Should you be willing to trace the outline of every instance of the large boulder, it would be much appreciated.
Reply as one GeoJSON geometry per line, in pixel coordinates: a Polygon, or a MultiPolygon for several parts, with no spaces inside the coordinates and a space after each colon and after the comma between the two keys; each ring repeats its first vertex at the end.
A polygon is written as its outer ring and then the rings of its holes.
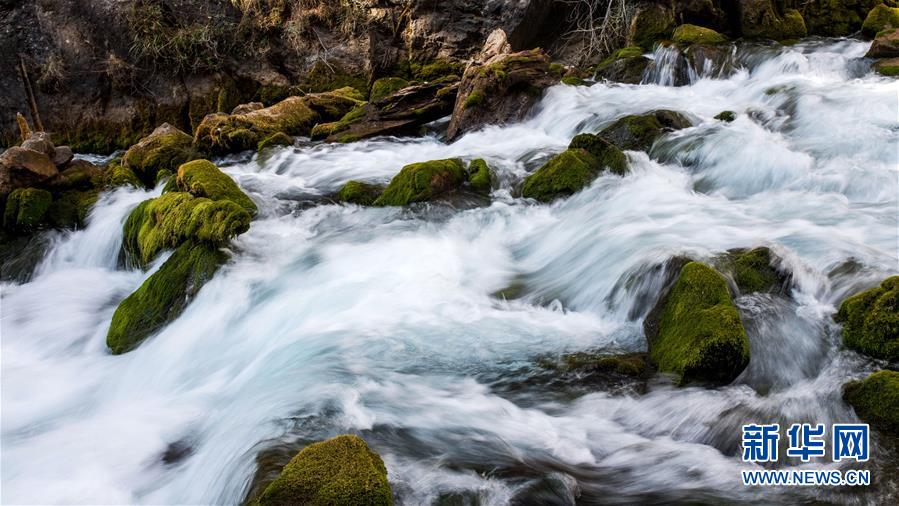
{"type": "Polygon", "coordinates": [[[623,150],[634,150],[649,151],[655,141],[664,134],[672,131],[691,127],[692,123],[687,117],[680,113],[668,110],[659,110],[640,115],[630,115],[620,118],[600,132],[601,136],[623,150]]]}
{"type": "Polygon", "coordinates": [[[466,180],[466,172],[463,162],[458,159],[443,159],[405,165],[396,176],[392,179],[387,187],[373,203],[377,206],[402,206],[417,202],[431,201],[435,198],[460,188],[466,180]]]}
{"type": "Polygon", "coordinates": [[[844,300],[835,316],[835,320],[843,324],[842,336],[844,344],[849,348],[877,358],[893,361],[899,360],[899,276],[893,276],[886,279],[878,286],[858,293],[844,300]]]}
{"type": "Polygon", "coordinates": [[[899,57],[899,29],[892,29],[883,31],[877,35],[865,57],[876,58],[892,58],[899,57]]]}
{"type": "Polygon", "coordinates": [[[203,243],[186,242],[176,249],[173,255],[165,261],[158,271],[149,277],[139,288],[120,303],[113,316],[107,335],[107,345],[113,354],[122,354],[135,348],[143,341],[179,315],[203,286],[226,260],[227,256],[215,247],[203,243]]]}
{"type": "Polygon", "coordinates": [[[618,148],[601,136],[590,134],[580,134],[573,139],[566,150],[556,155],[525,179],[521,195],[526,198],[532,198],[542,202],[547,202],[573,195],[591,183],[606,169],[618,175],[624,175],[628,170],[626,157],[618,148]]]}
{"type": "Polygon", "coordinates": [[[321,506],[350,506],[355,505],[388,506],[393,504],[392,494],[387,478],[387,471],[381,458],[368,447],[364,440],[355,435],[342,435],[325,441],[311,444],[298,453],[284,468],[278,478],[266,487],[254,503],[260,506],[291,506],[298,505],[321,506]]]}
{"type": "Polygon", "coordinates": [[[737,0],[737,11],[740,32],[744,37],[751,38],[782,40],[798,39],[807,36],[808,32],[801,13],[794,9],[788,9],[781,12],[773,0],[737,0]]]}
{"type": "Polygon", "coordinates": [[[131,169],[134,173],[146,186],[151,187],[155,184],[158,171],[163,170],[173,171],[180,165],[196,157],[192,145],[194,140],[190,135],[167,123],[163,123],[150,134],[128,149],[122,160],[122,164],[131,169]]]}
{"type": "MultiPolygon", "coordinates": [[[[462,79],[447,132],[447,140],[452,140],[466,132],[475,130],[489,124],[500,124],[522,120],[532,107],[539,99],[544,89],[559,82],[561,75],[551,70],[549,56],[539,48],[515,53],[497,54],[476,60],[466,69],[462,79]]],[[[485,50],[485,56],[491,53],[485,50]]]]}
{"type": "Polygon", "coordinates": [[[890,7],[880,3],[869,12],[862,25],[862,34],[869,38],[875,37],[879,32],[890,29],[895,29],[899,28],[899,7],[890,7]]]}
{"type": "Polygon", "coordinates": [[[196,197],[204,197],[214,201],[228,200],[240,206],[253,216],[258,210],[255,204],[228,175],[223,172],[210,161],[202,159],[189,162],[178,167],[175,182],[178,190],[187,192],[196,197]]]}
{"type": "Polygon", "coordinates": [[[643,2],[637,6],[632,19],[627,38],[627,45],[632,46],[638,46],[646,50],[652,50],[656,42],[670,37],[676,25],[675,13],[671,6],[664,3],[648,2],[643,2]]]}
{"type": "Polygon", "coordinates": [[[17,146],[13,146],[0,155],[0,197],[6,196],[16,189],[36,186],[49,180],[60,173],[49,156],[45,153],[17,146]]]}
{"type": "Polygon", "coordinates": [[[658,365],[660,371],[673,373],[679,376],[682,384],[695,381],[714,384],[727,384],[734,380],[748,364],[750,356],[749,342],[737,309],[733,303],[724,277],[709,266],[696,262],[689,262],[682,268],[678,277],[668,293],[661,297],[656,306],[644,320],[644,329],[649,347],[651,360],[658,365]]]}
{"type": "Polygon", "coordinates": [[[843,386],[843,399],[854,408],[859,417],[881,431],[892,435],[899,436],[899,372],[883,370],[872,374],[863,380],[850,382],[843,386]]]}

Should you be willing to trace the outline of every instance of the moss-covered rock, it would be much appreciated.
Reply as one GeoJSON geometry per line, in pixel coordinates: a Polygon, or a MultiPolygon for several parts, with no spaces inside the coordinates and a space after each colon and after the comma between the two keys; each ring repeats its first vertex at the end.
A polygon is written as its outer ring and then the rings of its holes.
{"type": "Polygon", "coordinates": [[[341,187],[336,196],[336,200],[341,202],[367,206],[373,204],[384,190],[383,186],[351,180],[346,183],[341,187]]]}
{"type": "Polygon", "coordinates": [[[878,33],[869,50],[866,54],[866,57],[875,58],[894,58],[899,57],[899,29],[888,29],[878,33]]]}
{"type": "Polygon", "coordinates": [[[862,34],[869,38],[873,38],[880,32],[889,29],[895,29],[899,28],[899,8],[881,4],[874,7],[867,15],[862,25],[862,34]]]}
{"type": "Polygon", "coordinates": [[[258,210],[255,204],[228,175],[223,172],[211,162],[207,160],[196,160],[179,166],[175,182],[179,190],[187,192],[197,197],[205,197],[213,201],[228,200],[240,206],[253,216],[258,210]]]}
{"type": "Polygon", "coordinates": [[[819,0],[812,2],[800,2],[793,4],[801,10],[809,35],[834,36],[844,36],[849,35],[860,30],[863,20],[872,7],[880,3],[880,0],[819,0]]]}
{"type": "Polygon", "coordinates": [[[572,150],[583,149],[596,158],[599,163],[599,169],[607,169],[617,175],[624,176],[628,171],[627,158],[621,150],[613,142],[601,135],[589,134],[579,134],[573,138],[569,144],[568,148],[572,150]]]}
{"type": "Polygon", "coordinates": [[[293,138],[282,132],[278,132],[265,138],[257,144],[257,151],[262,151],[270,147],[279,146],[289,146],[293,145],[293,138]]]}
{"type": "Polygon", "coordinates": [[[886,279],[878,286],[856,294],[843,301],[835,317],[836,321],[843,324],[842,334],[844,343],[847,347],[874,357],[894,361],[899,360],[899,276],[893,276],[886,279]]]}
{"type": "Polygon", "coordinates": [[[693,44],[704,44],[708,45],[719,44],[727,42],[727,38],[723,35],[716,31],[708,28],[690,24],[684,24],[677,27],[674,31],[672,36],[672,40],[677,43],[686,45],[693,44]]]}
{"type": "Polygon", "coordinates": [[[106,176],[106,184],[112,187],[118,187],[127,185],[137,188],[143,187],[143,183],[141,181],[134,173],[131,169],[118,163],[114,162],[107,167],[106,176]]]}
{"type": "Polygon", "coordinates": [[[732,111],[723,111],[720,113],[713,117],[715,119],[726,122],[733,122],[736,118],[736,113],[732,111]]]}
{"type": "Polygon", "coordinates": [[[676,25],[675,14],[670,6],[659,3],[644,3],[637,8],[629,28],[628,45],[638,46],[646,50],[652,50],[656,42],[670,37],[676,25]]]}
{"type": "Polygon", "coordinates": [[[427,201],[446,193],[459,188],[466,179],[465,167],[460,159],[445,159],[411,164],[403,167],[399,173],[393,178],[385,190],[373,204],[377,206],[402,206],[417,202],[427,201]]]}
{"type": "Polygon", "coordinates": [[[393,505],[392,494],[387,478],[387,471],[381,458],[371,450],[360,437],[352,435],[342,435],[328,440],[310,445],[297,454],[284,468],[280,475],[264,490],[255,503],[261,506],[289,506],[298,505],[321,506],[352,506],[356,505],[383,506],[393,505]]]}
{"type": "Polygon", "coordinates": [[[230,200],[213,201],[207,198],[199,198],[185,192],[169,192],[159,197],[142,202],[129,215],[123,229],[124,236],[123,247],[130,256],[141,265],[147,264],[161,251],[178,246],[187,241],[199,241],[214,245],[221,244],[249,229],[251,215],[247,210],[230,200]]]}
{"type": "Polygon", "coordinates": [[[372,85],[369,100],[375,102],[393,93],[410,85],[409,81],[400,77],[387,77],[376,80],[372,85]]]}
{"type": "Polygon", "coordinates": [[[168,260],[133,293],[121,302],[114,313],[107,336],[107,345],[113,354],[121,354],[135,348],[145,339],[178,316],[200,289],[226,260],[226,255],[213,246],[188,242],[180,246],[168,260]]]}
{"type": "Polygon", "coordinates": [[[566,85],[573,86],[586,86],[590,84],[582,78],[575,75],[568,75],[570,76],[565,76],[561,78],[561,83],[566,85]]]}
{"type": "Polygon", "coordinates": [[[773,293],[782,292],[789,281],[790,276],[773,266],[774,254],[766,247],[759,247],[748,251],[734,251],[731,256],[731,262],[734,280],[742,293],[749,293],[760,292],[773,293]]]}
{"type": "Polygon", "coordinates": [[[99,189],[92,189],[94,190],[82,191],[72,190],[64,192],[54,199],[46,214],[46,221],[54,227],[60,229],[77,229],[85,226],[88,215],[91,209],[96,202],[99,196],[99,189]]]}
{"type": "Polygon", "coordinates": [[[336,122],[320,123],[315,125],[311,131],[310,137],[314,140],[323,139],[334,135],[349,129],[355,123],[365,118],[369,112],[366,107],[367,103],[360,103],[348,112],[336,122]]]}
{"type": "Polygon", "coordinates": [[[493,181],[493,176],[489,166],[485,160],[479,158],[471,161],[468,168],[468,179],[470,187],[476,192],[485,193],[489,193],[492,187],[493,181]]]}
{"type": "Polygon", "coordinates": [[[695,381],[719,384],[725,384],[734,380],[748,364],[750,356],[749,343],[737,309],[731,299],[724,277],[709,266],[696,262],[689,262],[684,266],[669,293],[661,299],[644,324],[652,360],[658,365],[660,371],[669,372],[679,375],[682,384],[695,381]]]}
{"type": "Polygon", "coordinates": [[[899,57],[894,58],[884,59],[875,63],[874,68],[876,71],[882,75],[890,77],[895,77],[899,76],[899,57]]]}
{"type": "Polygon", "coordinates": [[[771,0],[745,0],[739,3],[738,11],[740,32],[745,37],[749,38],[770,39],[779,41],[797,39],[807,36],[808,32],[801,13],[794,9],[786,9],[781,16],[777,8],[771,0]]]}
{"type": "Polygon", "coordinates": [[[31,231],[42,224],[44,217],[52,202],[53,198],[50,192],[42,189],[32,188],[21,188],[13,191],[7,196],[3,217],[3,227],[11,231],[31,231]]]}
{"type": "Polygon", "coordinates": [[[163,169],[174,170],[181,164],[195,158],[195,153],[192,146],[193,140],[190,135],[167,123],[163,123],[150,134],[128,149],[122,160],[122,164],[132,170],[137,177],[148,187],[153,186],[157,179],[157,172],[163,169]]]}
{"type": "Polygon", "coordinates": [[[575,371],[583,373],[590,373],[594,372],[615,374],[635,377],[646,376],[652,372],[652,368],[649,362],[647,354],[643,353],[632,353],[617,355],[611,355],[606,352],[576,352],[562,356],[560,367],[566,371],[575,371]]]}
{"type": "Polygon", "coordinates": [[[628,170],[626,157],[618,148],[600,136],[591,134],[580,134],[573,139],[568,149],[553,157],[536,171],[525,179],[521,195],[526,198],[533,198],[542,202],[548,202],[572,195],[590,184],[605,168],[618,175],[624,175],[628,170]]]}
{"type": "Polygon", "coordinates": [[[884,370],[872,374],[863,380],[850,382],[843,386],[843,399],[853,407],[860,418],[883,432],[899,436],[899,372],[884,370]]]}
{"type": "Polygon", "coordinates": [[[644,51],[640,46],[629,46],[621,49],[614,52],[593,68],[597,78],[603,79],[614,82],[618,82],[630,84],[638,84],[642,81],[643,75],[652,60],[642,55],[644,51]]]}
{"type": "Polygon", "coordinates": [[[629,115],[619,119],[601,131],[600,136],[612,143],[620,149],[625,150],[637,150],[648,151],[657,138],[671,131],[691,127],[692,123],[683,115],[673,111],[660,110],[641,115],[629,115]]]}

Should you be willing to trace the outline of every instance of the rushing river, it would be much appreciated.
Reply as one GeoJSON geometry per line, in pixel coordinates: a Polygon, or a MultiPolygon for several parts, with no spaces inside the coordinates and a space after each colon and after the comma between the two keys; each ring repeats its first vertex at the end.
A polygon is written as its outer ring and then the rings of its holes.
{"type": "MultiPolygon", "coordinates": [[[[261,212],[249,231],[232,242],[232,257],[178,319],[132,352],[113,357],[105,349],[105,336],[116,305],[154,271],[125,270],[119,262],[122,223],[134,205],[161,192],[118,189],[102,196],[83,231],[48,234],[49,247],[29,282],[2,286],[2,498],[4,503],[232,504],[244,500],[257,473],[270,475],[304,444],[348,432],[360,433],[385,460],[393,490],[402,504],[443,504],[582,503],[888,503],[899,495],[896,443],[875,436],[870,463],[876,488],[746,488],[739,483],[741,423],[841,422],[858,420],[840,398],[840,385],[875,369],[869,360],[840,348],[839,330],[830,317],[842,298],[899,270],[898,81],[876,76],[862,58],[870,43],[828,40],[790,46],[746,47],[735,52],[724,76],[712,65],[690,71],[691,85],[674,87],[663,63],[672,56],[659,49],[652,85],[553,86],[527,122],[470,133],[449,146],[436,137],[375,139],[346,145],[312,144],[218,162],[256,200],[261,212]],[[794,274],[790,296],[750,295],[737,299],[753,347],[751,365],[732,385],[716,389],[675,387],[665,378],[652,379],[645,394],[556,383],[535,372],[539,358],[581,350],[645,351],[642,320],[661,281],[658,266],[676,254],[709,260],[733,247],[770,246],[794,274]],[[632,172],[624,178],[607,175],[570,199],[542,206],[513,197],[513,186],[581,131],[594,132],[622,115],[664,108],[686,113],[696,126],[668,135],[648,154],[628,151],[632,172]],[[485,158],[500,176],[489,205],[463,201],[401,209],[335,205],[325,198],[351,178],[385,183],[406,163],[459,156],[485,158]],[[523,287],[524,297],[511,300],[491,295],[509,285],[523,287]],[[739,113],[731,124],[712,119],[724,109],[739,113]]],[[[803,468],[846,468],[823,460],[803,468]]]]}

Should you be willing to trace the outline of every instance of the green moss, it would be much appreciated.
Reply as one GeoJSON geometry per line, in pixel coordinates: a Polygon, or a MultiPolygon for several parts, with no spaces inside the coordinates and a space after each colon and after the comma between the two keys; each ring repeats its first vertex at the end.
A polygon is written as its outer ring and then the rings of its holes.
{"type": "Polygon", "coordinates": [[[808,35],[808,31],[801,13],[795,9],[789,9],[785,11],[783,18],[783,23],[781,28],[782,34],[779,40],[797,39],[805,37],[808,35]]]}
{"type": "Polygon", "coordinates": [[[479,90],[473,90],[466,98],[464,104],[464,108],[466,109],[480,106],[483,102],[485,98],[483,91],[479,90]]]}
{"type": "Polygon", "coordinates": [[[485,160],[479,158],[471,161],[468,168],[469,178],[469,183],[472,189],[481,193],[489,193],[492,187],[492,175],[490,169],[485,160]]]}
{"type": "Polygon", "coordinates": [[[675,26],[674,12],[671,9],[659,4],[649,4],[638,11],[631,23],[629,39],[633,45],[638,46],[647,50],[652,50],[657,41],[669,38],[675,26]]]}
{"type": "Polygon", "coordinates": [[[462,63],[446,59],[438,59],[428,62],[412,61],[409,66],[411,76],[416,80],[428,82],[438,80],[447,76],[461,74],[463,67],[462,63]]]}
{"type": "Polygon", "coordinates": [[[563,369],[571,371],[616,373],[621,375],[637,377],[646,375],[651,370],[645,353],[633,353],[618,355],[609,355],[605,353],[583,352],[577,352],[562,356],[563,369]]]}
{"type": "Polygon", "coordinates": [[[385,77],[375,81],[372,86],[370,96],[370,101],[377,101],[385,97],[390,95],[399,90],[409,86],[409,81],[399,77],[385,77]]]}
{"type": "Polygon", "coordinates": [[[178,169],[176,182],[180,190],[188,192],[197,197],[205,197],[213,201],[228,200],[242,207],[251,215],[255,215],[257,208],[255,204],[239,187],[229,176],[220,170],[211,162],[207,160],[197,160],[181,165],[178,169]]]}
{"type": "Polygon", "coordinates": [[[889,59],[881,60],[875,63],[874,68],[878,73],[885,76],[892,77],[899,76],[899,58],[891,58],[889,59]]]}
{"type": "Polygon", "coordinates": [[[720,113],[713,117],[715,119],[726,122],[731,122],[735,120],[736,116],[735,112],[731,111],[723,111],[720,113]]]}
{"type": "Polygon", "coordinates": [[[224,243],[231,238],[248,230],[252,216],[243,208],[229,200],[213,201],[207,198],[198,198],[186,192],[169,192],[159,197],[142,202],[129,215],[123,228],[123,248],[139,265],[146,265],[161,251],[178,246],[187,241],[198,241],[214,245],[224,243]]]}
{"type": "Polygon", "coordinates": [[[90,210],[97,201],[99,194],[99,190],[95,190],[86,191],[78,191],[72,190],[64,192],[55,199],[47,211],[46,216],[46,220],[57,229],[76,229],[84,226],[90,210]]]}
{"type": "Polygon", "coordinates": [[[158,185],[163,182],[168,182],[174,175],[172,171],[167,169],[163,169],[157,172],[155,184],[158,185]]]}
{"type": "Polygon", "coordinates": [[[737,377],[749,362],[749,343],[737,310],[730,298],[725,279],[713,269],[701,263],[691,262],[683,267],[677,280],[664,301],[657,334],[649,337],[650,355],[661,371],[674,373],[680,376],[683,384],[694,380],[718,383],[728,383],[737,377]]]}
{"type": "Polygon", "coordinates": [[[872,38],[878,33],[889,28],[899,28],[899,8],[889,7],[883,4],[876,6],[869,12],[862,25],[862,33],[866,36],[872,38]]]}
{"type": "Polygon", "coordinates": [[[765,292],[770,293],[780,291],[785,283],[785,278],[772,264],[772,255],[770,249],[765,247],[759,247],[746,252],[736,254],[733,260],[734,280],[742,293],[765,292]]]}
{"type": "Polygon", "coordinates": [[[561,79],[561,83],[571,86],[585,86],[589,84],[583,79],[579,77],[575,76],[566,76],[561,79]]]}
{"type": "Polygon", "coordinates": [[[628,171],[627,158],[619,148],[600,135],[586,134],[579,134],[573,138],[569,145],[569,149],[584,149],[596,158],[599,162],[601,169],[607,169],[617,175],[625,175],[628,171]]]}
{"type": "Polygon", "coordinates": [[[572,195],[587,186],[597,177],[601,170],[600,162],[585,149],[569,149],[553,157],[536,171],[525,179],[521,195],[526,198],[532,198],[544,202],[550,202],[556,199],[572,195]]]}
{"type": "Polygon", "coordinates": [[[284,468],[280,475],[262,492],[257,501],[258,506],[284,506],[295,505],[324,506],[349,506],[353,505],[388,506],[393,504],[391,491],[387,478],[387,471],[380,457],[370,449],[362,439],[353,435],[342,435],[328,440],[310,445],[297,454],[284,468]]]}
{"type": "Polygon", "coordinates": [[[307,135],[315,123],[320,119],[320,115],[308,105],[312,99],[308,97],[290,97],[272,106],[238,115],[216,114],[206,116],[198,127],[196,135],[196,145],[203,151],[209,153],[227,153],[253,149],[257,149],[259,142],[271,135],[281,132],[287,135],[307,135]]]}
{"type": "Polygon", "coordinates": [[[39,226],[43,221],[45,214],[50,207],[53,199],[51,193],[45,190],[33,188],[20,188],[11,192],[7,197],[3,217],[3,227],[9,230],[30,231],[39,226]]]}
{"type": "Polygon", "coordinates": [[[336,196],[338,201],[348,203],[367,206],[372,205],[384,189],[382,186],[356,181],[349,181],[341,187],[336,196]]]}
{"type": "Polygon", "coordinates": [[[869,423],[876,428],[890,434],[899,435],[899,372],[884,370],[875,373],[863,380],[847,383],[843,389],[843,396],[847,403],[853,406],[859,418],[869,423]]]}
{"type": "Polygon", "coordinates": [[[267,137],[258,143],[257,147],[257,151],[262,151],[268,147],[277,146],[288,146],[293,145],[293,138],[282,132],[278,132],[267,137]]]}
{"type": "Polygon", "coordinates": [[[193,159],[195,155],[192,146],[193,140],[191,136],[165,123],[127,151],[122,160],[123,165],[131,169],[138,178],[147,186],[152,186],[157,178],[157,172],[162,169],[173,170],[179,165],[193,159]]]}
{"type": "Polygon", "coordinates": [[[899,276],[893,276],[883,281],[880,286],[856,294],[843,301],[835,317],[836,321],[843,324],[843,342],[847,347],[874,357],[894,361],[899,359],[899,276]]]}
{"type": "Polygon", "coordinates": [[[464,166],[460,159],[445,159],[411,164],[404,166],[374,203],[377,206],[401,206],[416,202],[428,201],[442,194],[456,189],[465,181],[466,177],[464,166]]]}
{"type": "Polygon", "coordinates": [[[226,260],[226,256],[214,247],[203,244],[196,244],[189,242],[180,246],[168,260],[133,293],[121,302],[114,313],[107,336],[107,345],[113,354],[121,354],[137,347],[142,341],[178,316],[184,309],[192,298],[226,260]]]}
{"type": "Polygon", "coordinates": [[[112,163],[107,167],[106,178],[106,183],[112,187],[118,187],[128,185],[138,188],[143,187],[143,184],[130,168],[124,166],[117,163],[112,163]]]}
{"type": "Polygon", "coordinates": [[[322,123],[315,125],[311,132],[311,139],[322,139],[331,136],[348,129],[351,125],[366,117],[368,112],[367,103],[360,103],[344,115],[339,121],[326,123],[322,123]]]}
{"type": "Polygon", "coordinates": [[[727,38],[715,30],[690,24],[684,24],[677,27],[674,31],[672,37],[672,41],[682,44],[703,44],[708,45],[725,43],[727,38]]]}

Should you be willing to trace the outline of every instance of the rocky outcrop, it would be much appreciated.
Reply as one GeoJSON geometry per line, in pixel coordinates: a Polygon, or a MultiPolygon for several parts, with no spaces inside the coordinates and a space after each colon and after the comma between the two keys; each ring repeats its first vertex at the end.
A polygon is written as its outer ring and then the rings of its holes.
{"type": "Polygon", "coordinates": [[[899,361],[899,276],[893,276],[886,279],[878,286],[853,295],[842,302],[834,319],[843,325],[842,335],[844,344],[849,348],[873,357],[893,361],[899,361]]]}
{"type": "Polygon", "coordinates": [[[251,503],[260,506],[290,506],[294,505],[329,506],[355,505],[388,506],[393,504],[392,494],[387,478],[387,471],[381,458],[368,447],[364,440],[355,435],[342,435],[325,441],[311,444],[298,453],[284,468],[278,477],[251,503]]]}
{"type": "Polygon", "coordinates": [[[860,418],[879,430],[891,435],[899,436],[899,372],[884,370],[872,374],[863,380],[850,382],[843,386],[843,399],[853,407],[860,418]]]}
{"type": "Polygon", "coordinates": [[[499,124],[522,120],[541,96],[543,89],[560,81],[562,75],[551,70],[549,56],[539,49],[511,53],[503,32],[494,32],[489,38],[480,57],[467,67],[462,79],[447,132],[447,140],[453,140],[465,132],[475,130],[489,124],[499,124]]]}
{"type": "Polygon", "coordinates": [[[748,364],[750,355],[748,339],[737,309],[733,303],[724,277],[709,266],[698,262],[689,262],[682,268],[678,277],[668,293],[660,298],[656,306],[644,320],[644,331],[646,335],[652,361],[657,364],[660,371],[673,373],[678,376],[682,384],[694,381],[713,384],[727,384],[734,380],[748,364]]]}

